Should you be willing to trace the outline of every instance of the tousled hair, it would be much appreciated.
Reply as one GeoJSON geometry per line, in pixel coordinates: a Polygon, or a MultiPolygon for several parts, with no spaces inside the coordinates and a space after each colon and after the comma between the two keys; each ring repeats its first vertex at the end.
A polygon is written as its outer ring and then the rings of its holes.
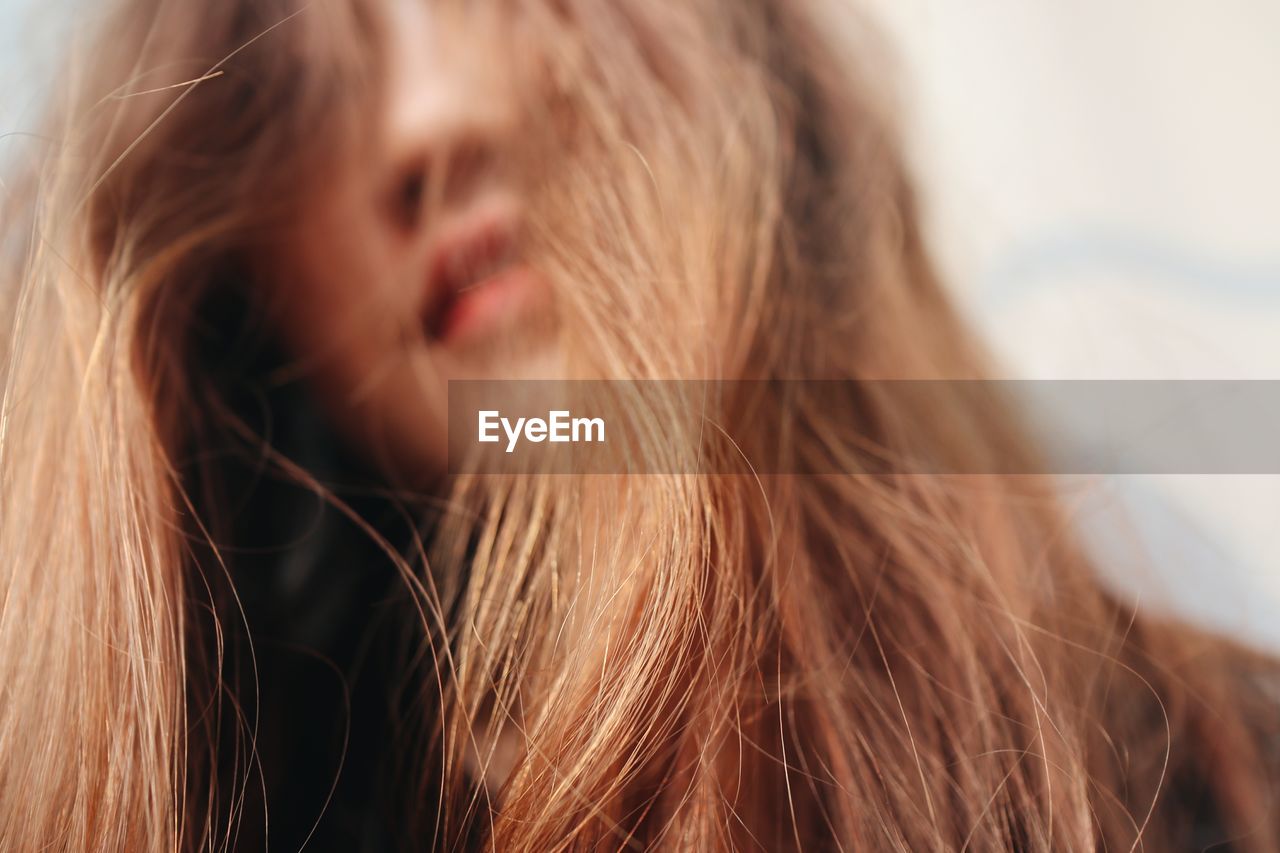
{"type": "MultiPolygon", "coordinates": [[[[1190,831],[1175,780],[1207,779],[1215,810],[1244,849],[1278,849],[1265,744],[1276,736],[1269,661],[1187,628],[1135,612],[1101,588],[1053,482],[1034,476],[913,476],[871,467],[867,459],[996,460],[1034,455],[1012,415],[992,406],[912,412],[874,390],[819,396],[811,384],[777,383],[716,401],[708,414],[724,431],[707,449],[727,472],[741,450],[788,454],[793,476],[702,475],[458,477],[430,531],[407,553],[380,542],[402,577],[419,622],[417,761],[403,819],[422,844],[534,851],[649,846],[695,849],[1175,849],[1190,831]]],[[[7,355],[0,427],[0,845],[7,849],[162,850],[234,847],[255,785],[253,715],[223,662],[233,646],[252,647],[236,608],[233,558],[220,547],[216,466],[193,465],[215,430],[229,428],[191,343],[204,298],[233,279],[252,290],[253,261],[332,158],[357,145],[378,95],[378,7],[360,0],[191,3],[178,0],[122,0],[86,50],[53,126],[57,140],[5,199],[7,355]]],[[[983,378],[993,371],[934,276],[871,40],[843,41],[852,23],[815,1],[556,2],[494,5],[515,20],[509,36],[538,60],[520,166],[531,180],[530,255],[554,285],[560,345],[576,378],[816,379],[983,378]]],[[[642,469],[672,470],[662,430],[689,402],[660,396],[633,403],[642,469]]],[[[273,465],[304,481],[308,472],[265,447],[273,465]]]]}

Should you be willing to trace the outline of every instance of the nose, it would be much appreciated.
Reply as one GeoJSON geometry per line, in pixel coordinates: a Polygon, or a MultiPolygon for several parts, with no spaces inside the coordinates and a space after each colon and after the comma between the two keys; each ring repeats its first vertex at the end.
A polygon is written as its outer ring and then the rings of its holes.
{"type": "Polygon", "coordinates": [[[498,60],[502,56],[497,29],[461,9],[448,15],[419,0],[393,0],[395,6],[388,22],[388,82],[383,134],[386,163],[390,164],[390,204],[393,220],[406,231],[419,232],[435,211],[460,205],[495,179],[500,147],[512,135],[516,113],[511,87],[498,60]]]}

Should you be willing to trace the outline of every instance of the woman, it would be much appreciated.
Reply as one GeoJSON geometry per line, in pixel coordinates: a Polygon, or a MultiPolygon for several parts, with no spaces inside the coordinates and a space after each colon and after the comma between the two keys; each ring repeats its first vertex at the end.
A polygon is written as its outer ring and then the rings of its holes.
{"type": "MultiPolygon", "coordinates": [[[[990,369],[936,282],[869,45],[830,37],[859,31],[816,0],[457,3],[434,0],[122,0],[75,56],[51,146],[7,194],[4,239],[11,268],[0,496],[4,607],[0,623],[0,847],[13,850],[330,849],[1018,849],[1276,849],[1274,666],[1226,643],[1130,610],[1103,592],[1047,482],[1029,476],[904,476],[894,460],[934,460],[939,470],[1016,471],[1034,457],[1009,414],[958,398],[945,412],[919,411],[870,384],[837,396],[812,383],[768,382],[713,402],[717,423],[739,425],[706,439],[717,470],[732,472],[735,452],[770,455],[795,475],[448,476],[444,447],[447,380],[501,378],[854,380],[985,377],[990,369]]],[[[676,471],[662,428],[685,404],[675,392],[630,404],[649,437],[631,448],[635,470],[676,471]]]]}

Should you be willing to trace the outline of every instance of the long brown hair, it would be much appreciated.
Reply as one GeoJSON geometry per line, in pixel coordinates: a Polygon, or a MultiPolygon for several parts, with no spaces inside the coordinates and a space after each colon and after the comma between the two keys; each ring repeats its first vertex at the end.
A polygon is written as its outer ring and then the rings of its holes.
{"type": "MultiPolygon", "coordinates": [[[[1034,453],[1009,415],[988,407],[914,412],[873,393],[818,397],[812,386],[778,383],[768,396],[718,400],[725,460],[744,448],[782,448],[805,475],[458,478],[427,541],[406,555],[388,547],[421,618],[423,729],[417,735],[421,843],[534,850],[655,845],[691,849],[1174,849],[1190,835],[1176,780],[1203,779],[1220,822],[1248,849],[1278,849],[1265,746],[1277,734],[1266,660],[1120,605],[1101,588],[1050,482],[1035,477],[872,474],[867,456],[983,460],[1034,453]]],[[[354,144],[377,91],[377,7],[359,0],[190,3],[177,0],[125,0],[105,21],[52,124],[57,140],[4,201],[9,316],[0,466],[0,844],[7,849],[190,849],[233,846],[254,759],[253,731],[206,711],[237,706],[220,661],[238,628],[228,566],[216,533],[216,470],[191,479],[213,402],[190,343],[201,300],[251,263],[330,158],[354,144]],[[215,740],[238,739],[231,773],[217,767],[215,740]]],[[[541,59],[525,166],[539,171],[530,250],[555,287],[561,341],[575,376],[613,378],[885,379],[990,376],[986,360],[948,301],[931,268],[871,42],[817,1],[562,2],[515,4],[512,34],[541,59]]],[[[655,424],[645,458],[667,454],[660,427],[682,401],[649,401],[632,416],[655,424]]]]}

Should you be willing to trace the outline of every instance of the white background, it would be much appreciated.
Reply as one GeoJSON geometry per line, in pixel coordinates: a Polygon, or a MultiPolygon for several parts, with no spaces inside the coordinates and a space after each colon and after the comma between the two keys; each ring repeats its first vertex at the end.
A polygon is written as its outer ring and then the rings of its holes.
{"type": "MultiPolygon", "coordinates": [[[[1280,3],[1269,0],[877,0],[872,4],[901,61],[895,81],[909,126],[913,156],[930,204],[931,236],[949,279],[1013,376],[1037,378],[1280,378],[1280,3]]],[[[1113,576],[1149,606],[1166,606],[1280,649],[1280,477],[1115,477],[1079,498],[1081,523],[1103,547],[1113,576]]]]}

